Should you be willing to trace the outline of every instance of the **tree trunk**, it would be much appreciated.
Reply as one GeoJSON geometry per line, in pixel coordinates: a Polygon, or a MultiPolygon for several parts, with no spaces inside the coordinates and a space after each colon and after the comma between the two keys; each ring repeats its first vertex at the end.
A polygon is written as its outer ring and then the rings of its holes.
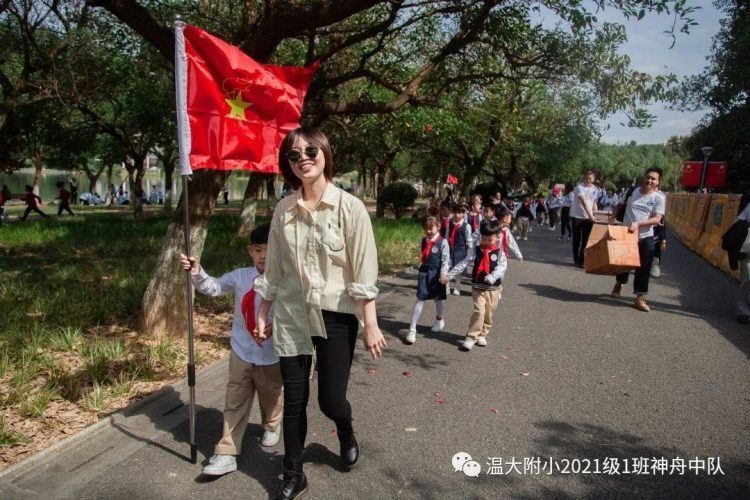
{"type": "Polygon", "coordinates": [[[163,211],[166,213],[172,211],[172,203],[173,193],[172,188],[173,180],[173,176],[175,169],[175,165],[174,161],[169,163],[164,163],[165,176],[164,195],[164,202],[163,211]]]}
{"type": "Polygon", "coordinates": [[[366,196],[367,181],[367,177],[366,160],[361,158],[360,163],[360,174],[358,177],[358,194],[360,198],[364,200],[366,196]]]}
{"type": "Polygon", "coordinates": [[[35,168],[33,184],[33,193],[39,196],[39,188],[42,176],[43,170],[43,158],[41,152],[37,152],[31,156],[32,163],[33,163],[35,168]]]}
{"type": "MultiPolygon", "coordinates": [[[[184,192],[165,237],[156,265],[143,298],[141,316],[141,333],[154,335],[158,338],[166,336],[184,336],[186,331],[186,303],[185,299],[186,273],[182,271],[179,262],[179,255],[185,252],[184,243],[183,207],[184,192]]],[[[210,219],[216,204],[216,199],[228,174],[224,172],[211,170],[199,170],[193,174],[189,187],[189,210],[191,249],[190,254],[199,260],[203,249],[210,219]]]]}
{"type": "Polygon", "coordinates": [[[244,194],[236,232],[236,236],[247,236],[254,227],[257,209],[257,205],[259,189],[265,180],[264,174],[252,173],[250,177],[244,194]]]}
{"type": "Polygon", "coordinates": [[[276,175],[268,175],[266,183],[267,199],[267,215],[269,218],[275,209],[277,204],[279,200],[276,196],[276,175]]]}

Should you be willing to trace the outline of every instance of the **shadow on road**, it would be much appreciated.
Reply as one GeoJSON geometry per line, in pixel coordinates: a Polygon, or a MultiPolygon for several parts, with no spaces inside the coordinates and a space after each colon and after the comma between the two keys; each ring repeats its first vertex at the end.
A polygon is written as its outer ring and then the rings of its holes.
{"type": "MultiPolygon", "coordinates": [[[[578,481],[587,489],[582,496],[588,498],[622,498],[625,492],[642,492],[652,498],[739,498],[747,493],[750,465],[726,456],[720,457],[718,464],[723,472],[710,475],[704,469],[697,474],[689,468],[689,462],[697,457],[683,450],[661,447],[652,443],[646,438],[630,433],[614,430],[605,426],[582,423],[572,423],[556,420],[544,420],[533,424],[544,433],[535,440],[536,446],[531,455],[535,457],[562,459],[588,459],[590,473],[570,474],[570,479],[578,481]],[[669,469],[663,474],[647,468],[636,475],[637,462],[653,464],[655,459],[665,458],[671,468],[673,458],[683,458],[686,466],[684,474],[669,474],[669,469]],[[603,464],[606,459],[618,459],[620,474],[603,473],[603,464]],[[629,473],[624,473],[626,460],[629,473]],[[596,469],[596,459],[600,473],[594,473],[596,469]]],[[[546,487],[541,491],[535,491],[533,496],[514,496],[514,498],[567,498],[571,493],[561,488],[546,487]]],[[[717,457],[699,456],[697,458],[706,461],[717,457]]]]}

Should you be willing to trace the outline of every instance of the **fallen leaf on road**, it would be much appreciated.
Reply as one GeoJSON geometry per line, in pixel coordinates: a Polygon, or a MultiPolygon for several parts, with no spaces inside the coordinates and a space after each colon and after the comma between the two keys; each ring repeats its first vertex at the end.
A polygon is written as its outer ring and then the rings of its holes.
{"type": "Polygon", "coordinates": [[[445,403],[445,400],[441,398],[442,399],[437,399],[436,402],[438,405],[441,405],[445,403]]]}
{"type": "Polygon", "coordinates": [[[440,398],[442,396],[441,393],[437,392],[434,392],[433,395],[434,396],[437,398],[440,398]]]}
{"type": "Polygon", "coordinates": [[[408,432],[416,432],[417,430],[417,428],[413,427],[408,427],[410,428],[405,428],[405,431],[408,432]]]}
{"type": "Polygon", "coordinates": [[[490,411],[494,414],[498,414],[498,410],[495,408],[491,408],[490,411]]]}
{"type": "Polygon", "coordinates": [[[617,375],[613,374],[609,377],[612,379],[616,378],[616,376],[617,375]]]}
{"type": "Polygon", "coordinates": [[[412,376],[412,372],[407,370],[403,372],[402,371],[402,375],[409,377],[412,376]]]}
{"type": "Polygon", "coordinates": [[[497,356],[497,359],[500,360],[507,360],[509,359],[508,356],[502,355],[497,356]]]}
{"type": "Polygon", "coordinates": [[[335,429],[333,429],[330,433],[331,436],[336,436],[337,434],[337,430],[335,429]]]}
{"type": "Polygon", "coordinates": [[[372,376],[375,375],[376,371],[376,370],[372,368],[368,368],[367,371],[368,375],[372,376]]]}
{"type": "Polygon", "coordinates": [[[525,377],[530,375],[530,372],[522,372],[524,373],[520,373],[520,375],[525,377]]]}

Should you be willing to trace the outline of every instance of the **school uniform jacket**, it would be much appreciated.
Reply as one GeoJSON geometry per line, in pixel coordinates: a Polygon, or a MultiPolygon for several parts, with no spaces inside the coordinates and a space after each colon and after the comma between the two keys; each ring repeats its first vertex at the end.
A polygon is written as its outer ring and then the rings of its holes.
{"type": "Polygon", "coordinates": [[[451,279],[462,272],[473,262],[472,281],[472,288],[478,290],[495,290],[501,287],[503,278],[507,267],[507,259],[501,246],[491,252],[489,257],[490,273],[481,272],[481,274],[478,269],[484,255],[485,251],[480,245],[475,248],[473,259],[470,255],[448,272],[448,278],[451,279]]]}

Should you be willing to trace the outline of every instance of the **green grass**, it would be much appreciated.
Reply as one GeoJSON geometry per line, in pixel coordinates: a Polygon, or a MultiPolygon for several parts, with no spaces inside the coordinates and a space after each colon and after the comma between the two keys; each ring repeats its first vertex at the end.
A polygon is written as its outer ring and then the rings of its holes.
{"type": "MultiPolygon", "coordinates": [[[[104,213],[91,210],[78,210],[78,217],[50,218],[0,226],[0,378],[9,388],[0,398],[0,404],[13,407],[26,419],[43,419],[51,401],[62,398],[75,403],[84,411],[105,412],[109,401],[129,396],[137,382],[159,380],[184,373],[185,363],[184,339],[164,339],[156,343],[147,339],[126,337],[124,332],[135,329],[143,295],[160,250],[170,219],[164,216],[150,216],[141,222],[134,221],[130,212],[104,213]]],[[[388,274],[415,264],[418,258],[418,244],[423,232],[419,222],[411,219],[380,219],[373,222],[381,273],[388,274]]],[[[212,275],[218,276],[239,266],[249,265],[245,238],[234,237],[236,218],[218,213],[212,219],[201,262],[212,275]]],[[[233,297],[211,298],[198,294],[195,306],[218,312],[232,312],[233,297]]],[[[9,430],[0,421],[0,446],[24,442],[24,437],[9,430]]],[[[200,352],[196,352],[196,363],[206,362],[200,352]]],[[[215,343],[226,347],[225,338],[215,343]]]]}
{"type": "Polygon", "coordinates": [[[402,268],[415,265],[419,258],[419,247],[420,239],[425,235],[420,220],[408,218],[399,220],[391,219],[374,219],[373,224],[373,230],[378,251],[378,257],[380,273],[389,274],[396,272],[402,268]]]}

